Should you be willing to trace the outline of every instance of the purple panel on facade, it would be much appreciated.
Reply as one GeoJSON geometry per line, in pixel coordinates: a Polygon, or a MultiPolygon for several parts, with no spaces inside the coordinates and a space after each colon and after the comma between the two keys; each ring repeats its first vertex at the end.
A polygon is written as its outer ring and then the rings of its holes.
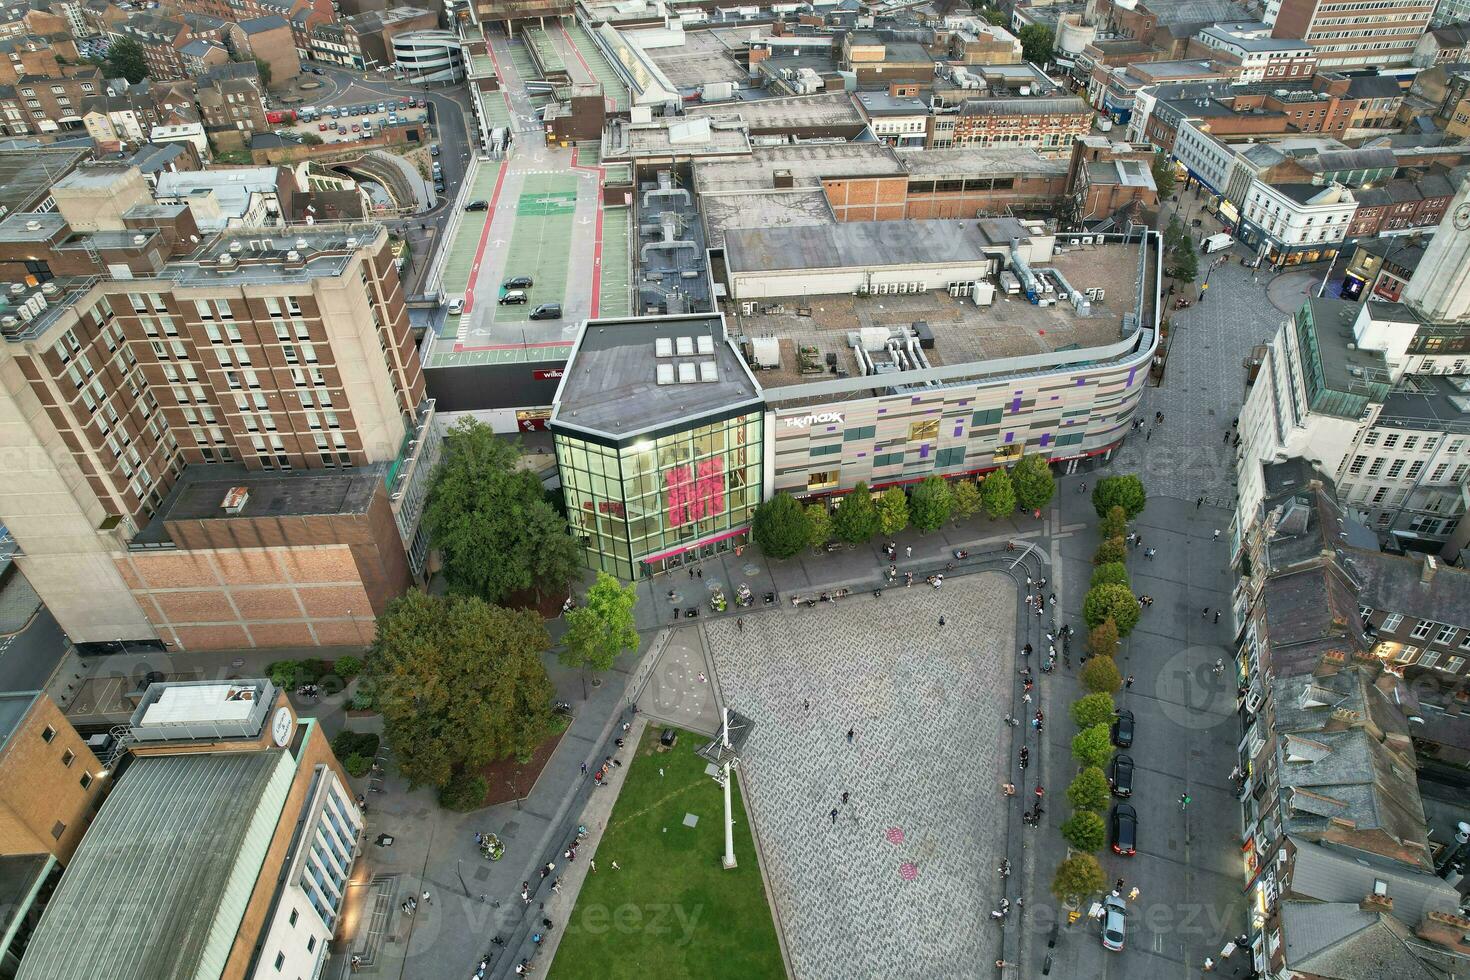
{"type": "Polygon", "coordinates": [[[953,434],[955,438],[961,437],[963,432],[963,428],[962,424],[955,426],[953,434]]]}
{"type": "Polygon", "coordinates": [[[1004,442],[1008,444],[1013,442],[1014,433],[1008,432],[1005,436],[1004,442]]]}
{"type": "Polygon", "coordinates": [[[1052,401],[1056,401],[1060,400],[1058,395],[1054,395],[1049,399],[1052,401]]]}
{"type": "Polygon", "coordinates": [[[913,396],[911,399],[911,404],[916,405],[921,403],[922,399],[920,396],[913,396]]]}
{"type": "Polygon", "coordinates": [[[1013,398],[1011,408],[1012,414],[1020,412],[1022,399],[1019,394],[1013,398]]]}
{"type": "Polygon", "coordinates": [[[1076,386],[1084,386],[1086,383],[1086,377],[1078,377],[1076,381],[1076,386]]]}
{"type": "Polygon", "coordinates": [[[970,404],[970,399],[964,399],[957,402],[957,407],[964,407],[970,404]]]}
{"type": "Polygon", "coordinates": [[[920,447],[920,452],[919,454],[921,459],[927,459],[930,451],[930,447],[927,443],[920,447]]]}
{"type": "Polygon", "coordinates": [[[826,431],[830,433],[837,431],[837,426],[832,425],[827,427],[826,431]]]}
{"type": "Polygon", "coordinates": [[[885,407],[879,407],[876,414],[885,414],[887,410],[885,407]]]}
{"type": "Polygon", "coordinates": [[[866,458],[867,454],[866,452],[861,452],[857,454],[857,458],[861,459],[866,458]]]}
{"type": "Polygon", "coordinates": [[[1051,440],[1051,433],[1046,433],[1041,436],[1039,444],[1042,448],[1048,446],[1051,440]]]}
{"type": "Polygon", "coordinates": [[[1136,365],[1135,367],[1131,368],[1126,383],[1127,387],[1133,384],[1137,369],[1136,365]]]}

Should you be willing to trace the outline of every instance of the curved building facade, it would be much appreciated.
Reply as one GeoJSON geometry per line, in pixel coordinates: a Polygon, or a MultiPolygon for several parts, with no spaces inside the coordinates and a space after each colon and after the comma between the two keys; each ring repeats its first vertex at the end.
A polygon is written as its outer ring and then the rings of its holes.
{"type": "Polygon", "coordinates": [[[404,76],[406,81],[415,84],[462,81],[464,77],[464,61],[460,38],[452,32],[440,30],[411,31],[393,37],[392,48],[395,66],[404,76]]]}

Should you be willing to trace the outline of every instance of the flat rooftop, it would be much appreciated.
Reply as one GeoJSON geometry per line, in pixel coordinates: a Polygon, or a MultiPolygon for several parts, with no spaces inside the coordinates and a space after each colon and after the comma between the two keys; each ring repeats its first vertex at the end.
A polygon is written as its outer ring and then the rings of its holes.
{"type": "Polygon", "coordinates": [[[11,243],[39,243],[52,241],[66,225],[66,219],[58,212],[22,212],[9,214],[0,220],[0,241],[11,243]]]}
{"type": "Polygon", "coordinates": [[[1028,176],[1065,176],[1069,167],[1068,159],[1046,157],[1029,148],[1001,146],[934,149],[899,154],[898,158],[909,174],[916,176],[994,176],[1006,174],[1024,174],[1028,176]]]}
{"type": "Polygon", "coordinates": [[[376,242],[385,232],[381,224],[366,222],[353,224],[294,226],[288,231],[270,228],[241,228],[221,232],[204,242],[187,262],[171,263],[165,274],[187,285],[221,282],[256,282],[303,281],[318,277],[339,275],[346,267],[356,249],[376,242]],[[228,255],[229,267],[220,266],[228,255]]]}
{"type": "Polygon", "coordinates": [[[743,63],[744,41],[725,31],[685,31],[683,45],[675,47],[653,48],[645,49],[648,56],[665,74],[672,83],[682,90],[694,89],[703,85],[722,82],[732,82],[742,86],[749,85],[749,74],[743,63]],[[736,56],[737,51],[742,57],[739,61],[736,56]]]}
{"type": "Polygon", "coordinates": [[[825,227],[782,229],[755,228],[726,230],[726,264],[731,273],[811,269],[828,269],[977,261],[1009,249],[1012,240],[1032,237],[1026,227],[1011,217],[978,220],[942,219],[927,220],[839,222],[825,227]]]}
{"type": "Polygon", "coordinates": [[[47,195],[51,186],[90,154],[90,149],[64,148],[28,148],[24,149],[8,149],[0,155],[0,207],[6,213],[30,210],[47,195]]]}
{"type": "MultiPolygon", "coordinates": [[[[1134,312],[1137,304],[1139,256],[1136,245],[1111,245],[1073,250],[1057,255],[1052,262],[1033,264],[1037,269],[1056,268],[1079,290],[1100,286],[1106,290],[1103,302],[1093,304],[1091,316],[1079,317],[1070,305],[1034,306],[1023,297],[1007,297],[997,290],[993,306],[978,307],[969,299],[956,299],[943,290],[918,294],[859,297],[846,294],[808,296],[800,303],[811,315],[798,315],[793,301],[757,303],[754,316],[738,316],[738,303],[729,306],[731,329],[747,339],[774,335],[780,342],[781,368],[760,370],[756,376],[768,399],[780,399],[778,388],[834,378],[833,374],[813,375],[800,373],[797,355],[798,347],[816,347],[819,361],[834,353],[838,368],[857,378],[860,373],[847,336],[864,327],[910,327],[917,321],[926,322],[934,337],[934,348],[924,352],[933,367],[973,363],[1080,348],[1100,347],[1122,339],[1123,314],[1134,312]]],[[[900,376],[888,375],[879,386],[892,385],[900,376]]]]}
{"type": "Polygon", "coordinates": [[[695,189],[700,194],[729,190],[765,190],[774,187],[773,170],[785,170],[791,174],[795,187],[819,187],[823,178],[834,178],[902,174],[904,170],[892,149],[886,144],[876,143],[818,143],[756,148],[747,155],[736,158],[697,160],[693,165],[695,189]]]}
{"type": "Polygon", "coordinates": [[[239,464],[187,466],[147,526],[134,537],[133,544],[160,544],[169,540],[165,527],[168,522],[220,519],[260,519],[366,513],[375,492],[384,485],[384,463],[343,470],[300,470],[288,472],[249,470],[239,464]],[[223,506],[226,495],[236,487],[249,491],[244,505],[238,514],[227,514],[223,506]]]}
{"type": "Polygon", "coordinates": [[[1470,380],[1463,377],[1435,375],[1406,375],[1385,401],[1379,417],[1379,423],[1410,428],[1443,429],[1461,432],[1470,431],[1470,380]]]}
{"type": "Polygon", "coordinates": [[[657,119],[652,122],[635,124],[616,118],[610,120],[603,134],[601,159],[618,161],[649,157],[680,157],[717,156],[748,153],[750,146],[749,134],[745,126],[733,119],[700,117],[688,119],[657,119]]]}
{"type": "Polygon", "coordinates": [[[743,403],[757,404],[760,396],[741,359],[726,340],[724,326],[718,315],[588,320],[573,351],[553,409],[552,424],[591,431],[613,437],[625,437],[685,420],[710,415],[743,403]],[[660,367],[666,378],[673,377],[673,383],[660,383],[660,367]]]}
{"type": "Polygon", "coordinates": [[[710,248],[724,248],[726,230],[734,228],[783,228],[832,224],[836,221],[824,191],[818,187],[701,195],[699,202],[704,221],[707,242],[710,248]]]}
{"type": "Polygon", "coordinates": [[[863,127],[864,120],[846,92],[837,92],[803,96],[790,96],[704,105],[696,104],[686,109],[685,115],[691,117],[707,116],[711,118],[742,118],[752,132],[785,130],[812,127],[863,127]]]}
{"type": "Polygon", "coordinates": [[[26,692],[7,692],[0,695],[0,749],[3,749],[9,738],[29,710],[32,703],[36,700],[39,692],[30,691],[26,692]]]}
{"type": "Polygon", "coordinates": [[[105,977],[115,980],[186,980],[208,972],[208,959],[219,955],[217,931],[233,938],[249,894],[230,887],[235,866],[262,862],[289,786],[273,778],[284,753],[273,751],[202,753],[139,757],[127,768],[86,833],[33,934],[18,971],[17,980],[105,977]]]}

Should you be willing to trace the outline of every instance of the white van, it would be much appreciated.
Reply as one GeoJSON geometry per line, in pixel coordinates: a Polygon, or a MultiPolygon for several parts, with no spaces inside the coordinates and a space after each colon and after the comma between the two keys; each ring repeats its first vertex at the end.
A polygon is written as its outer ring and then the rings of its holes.
{"type": "Polygon", "coordinates": [[[1201,249],[1204,254],[1208,254],[1228,248],[1231,246],[1234,240],[1230,234],[1226,233],[1219,233],[1206,237],[1202,242],[1201,249]]]}

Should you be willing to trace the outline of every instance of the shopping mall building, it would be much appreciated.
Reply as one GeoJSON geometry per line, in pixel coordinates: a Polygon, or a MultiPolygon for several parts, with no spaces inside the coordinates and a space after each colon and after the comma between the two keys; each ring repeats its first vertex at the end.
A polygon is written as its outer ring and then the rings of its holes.
{"type": "Polygon", "coordinates": [[[743,545],[755,506],[778,491],[805,498],[840,494],[862,481],[875,488],[912,483],[927,476],[980,474],[1034,452],[1070,469],[1088,457],[1110,455],[1128,431],[1158,347],[1160,252],[1156,233],[1110,236],[1055,235],[1011,219],[847,223],[725,231],[725,313],[588,320],[579,336],[554,401],[551,422],[567,514],[592,566],[631,580],[743,545]]]}

